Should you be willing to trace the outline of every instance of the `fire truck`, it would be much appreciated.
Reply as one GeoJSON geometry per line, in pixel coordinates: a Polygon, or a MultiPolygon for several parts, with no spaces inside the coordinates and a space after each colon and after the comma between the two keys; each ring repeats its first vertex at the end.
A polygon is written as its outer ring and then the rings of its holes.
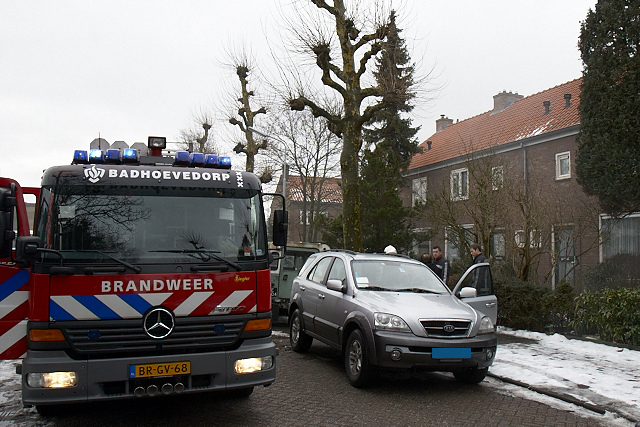
{"type": "MultiPolygon", "coordinates": [[[[172,158],[162,156],[166,138],[148,137],[149,156],[134,149],[77,150],[70,165],[50,167],[43,174],[41,188],[22,188],[15,180],[0,177],[0,355],[4,359],[23,359],[15,366],[22,379],[22,399],[25,406],[35,406],[40,413],[53,413],[70,403],[221,390],[248,397],[255,386],[272,384],[276,371],[276,349],[271,337],[271,313],[270,266],[275,254],[269,254],[261,183],[253,173],[232,170],[230,158],[180,151],[172,158]],[[34,194],[37,201],[32,234],[23,195],[34,194]]],[[[277,246],[286,245],[287,211],[275,210],[271,242],[277,246]]]]}

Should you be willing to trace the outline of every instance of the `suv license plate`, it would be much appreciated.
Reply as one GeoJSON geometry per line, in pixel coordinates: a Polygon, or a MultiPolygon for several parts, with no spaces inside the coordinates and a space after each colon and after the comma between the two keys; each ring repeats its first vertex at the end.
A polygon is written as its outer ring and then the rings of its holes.
{"type": "Polygon", "coordinates": [[[471,358],[471,348],[432,348],[432,358],[437,359],[467,359],[471,358]]]}
{"type": "Polygon", "coordinates": [[[190,361],[183,361],[181,362],[172,362],[151,364],[131,365],[129,367],[129,378],[144,378],[168,376],[190,374],[190,361]]]}

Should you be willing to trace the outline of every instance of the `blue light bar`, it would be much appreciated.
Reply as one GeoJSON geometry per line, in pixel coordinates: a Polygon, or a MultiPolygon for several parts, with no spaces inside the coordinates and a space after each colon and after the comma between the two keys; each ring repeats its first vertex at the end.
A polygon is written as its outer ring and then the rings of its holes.
{"type": "Polygon", "coordinates": [[[116,149],[107,149],[105,153],[104,159],[106,163],[115,164],[121,163],[120,162],[120,150],[116,149]]]}
{"type": "Polygon", "coordinates": [[[89,162],[92,163],[104,163],[104,154],[102,150],[96,149],[91,149],[89,153],[89,162]]]}
{"type": "Polygon", "coordinates": [[[190,165],[193,166],[203,166],[205,163],[205,159],[204,154],[200,153],[191,153],[189,156],[190,165]]]}
{"type": "Polygon", "coordinates": [[[137,149],[128,148],[124,148],[122,152],[122,162],[125,163],[138,163],[139,159],[139,154],[137,149]]]}
{"type": "Polygon", "coordinates": [[[219,163],[218,156],[214,154],[206,154],[205,157],[205,165],[203,166],[210,168],[219,168],[219,163]]]}
{"type": "Polygon", "coordinates": [[[87,164],[88,162],[88,154],[86,150],[75,150],[73,159],[72,164],[87,164]]]}
{"type": "Polygon", "coordinates": [[[231,158],[229,157],[219,157],[220,167],[222,169],[231,169],[231,158]]]}
{"type": "Polygon", "coordinates": [[[189,152],[187,151],[176,151],[175,156],[174,165],[180,165],[185,166],[189,165],[189,152]]]}

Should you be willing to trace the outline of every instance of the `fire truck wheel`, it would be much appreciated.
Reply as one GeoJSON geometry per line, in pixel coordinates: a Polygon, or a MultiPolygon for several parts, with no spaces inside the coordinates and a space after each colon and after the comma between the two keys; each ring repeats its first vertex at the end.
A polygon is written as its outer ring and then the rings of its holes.
{"type": "Polygon", "coordinates": [[[238,389],[237,389],[230,391],[230,397],[235,398],[246,398],[250,396],[253,392],[255,387],[251,386],[253,387],[249,387],[238,389]]]}
{"type": "Polygon", "coordinates": [[[73,412],[69,410],[69,405],[36,405],[36,410],[38,414],[44,417],[49,417],[67,415],[73,412]]]}
{"type": "Polygon", "coordinates": [[[306,353],[310,348],[312,344],[313,338],[309,336],[304,332],[303,327],[300,310],[296,309],[291,316],[290,323],[290,342],[292,350],[299,353],[306,353]]]}

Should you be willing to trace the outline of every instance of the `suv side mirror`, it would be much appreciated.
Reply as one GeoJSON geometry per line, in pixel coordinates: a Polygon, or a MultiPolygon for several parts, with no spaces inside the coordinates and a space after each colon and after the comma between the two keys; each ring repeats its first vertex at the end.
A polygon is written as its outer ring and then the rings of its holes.
{"type": "Polygon", "coordinates": [[[468,298],[474,298],[477,296],[477,292],[475,288],[471,287],[465,287],[461,289],[459,296],[461,299],[468,298]]]}
{"type": "Polygon", "coordinates": [[[326,284],[326,287],[331,290],[340,292],[345,293],[346,291],[346,287],[343,283],[343,281],[336,279],[329,279],[326,284]]]}

